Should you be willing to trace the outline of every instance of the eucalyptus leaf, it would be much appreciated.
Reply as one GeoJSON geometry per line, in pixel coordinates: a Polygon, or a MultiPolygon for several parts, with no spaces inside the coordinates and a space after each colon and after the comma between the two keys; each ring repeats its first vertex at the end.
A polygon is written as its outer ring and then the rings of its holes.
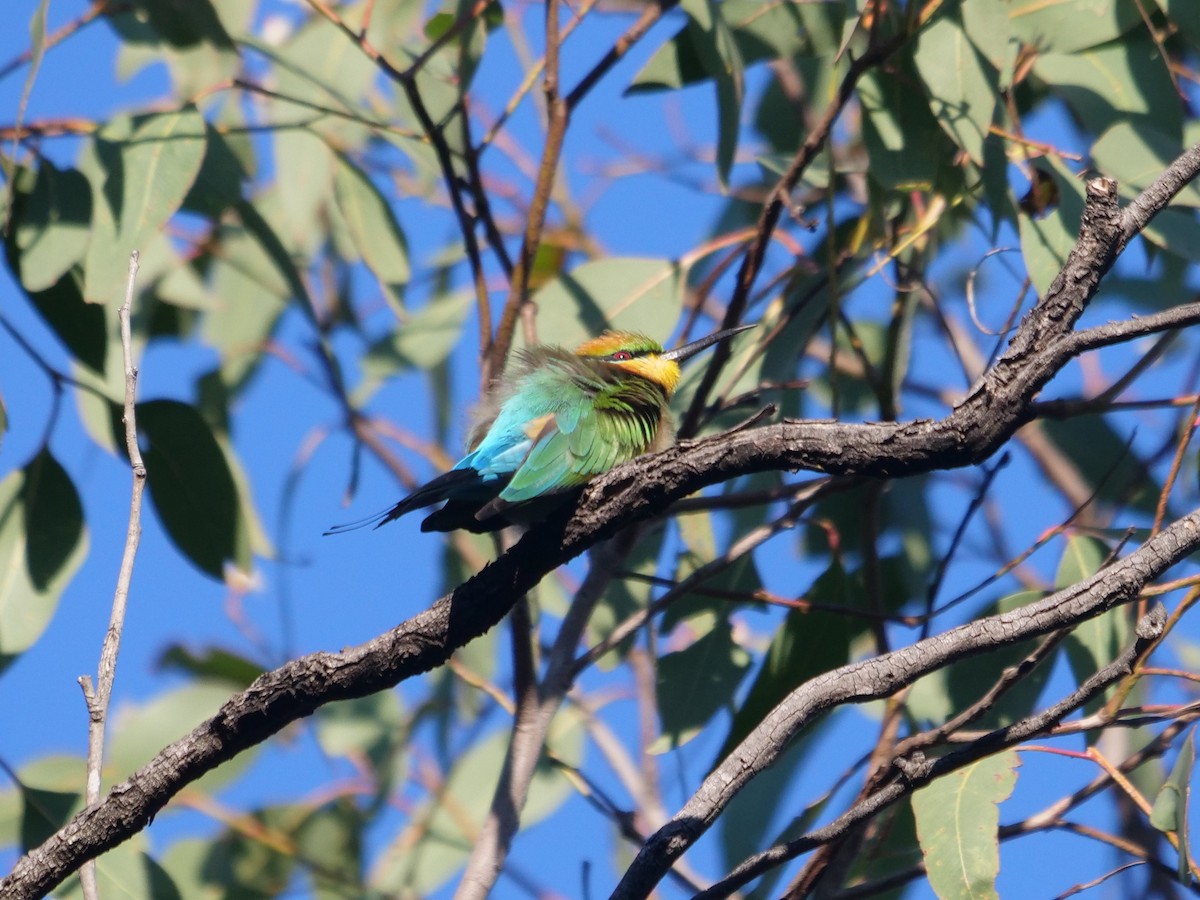
{"type": "Polygon", "coordinates": [[[206,126],[200,113],[190,105],[176,111],[148,115],[134,126],[132,132],[102,130],[97,137],[96,151],[103,170],[92,184],[92,234],[86,258],[85,298],[91,302],[107,302],[119,295],[127,279],[130,252],[142,249],[145,242],[162,228],[179,209],[195,181],[205,155],[206,126]]]}
{"type": "Polygon", "coordinates": [[[64,590],[87,554],[88,538],[84,525],[82,505],[69,476],[49,451],[43,450],[23,470],[10,473],[0,484],[0,572],[4,573],[0,580],[0,672],[35,643],[49,624],[64,590]]]}
{"type": "Polygon", "coordinates": [[[917,831],[929,879],[940,900],[987,900],[998,897],[995,885],[1000,866],[998,840],[999,804],[1010,796],[1015,786],[1020,759],[1015,750],[1010,749],[974,762],[938,778],[912,795],[917,831]]]}
{"type": "Polygon", "coordinates": [[[682,307],[683,268],[678,263],[661,259],[610,258],[584,263],[550,282],[532,296],[538,310],[537,329],[539,342],[573,347],[597,335],[606,329],[638,331],[662,341],[674,327],[682,307]]]}
{"type": "Polygon", "coordinates": [[[218,579],[224,578],[224,565],[238,558],[238,532],[242,526],[236,485],[225,456],[209,427],[194,407],[173,400],[156,400],[137,404],[137,422],[148,443],[143,453],[148,475],[149,495],[168,534],[179,550],[205,574],[218,579]]]}

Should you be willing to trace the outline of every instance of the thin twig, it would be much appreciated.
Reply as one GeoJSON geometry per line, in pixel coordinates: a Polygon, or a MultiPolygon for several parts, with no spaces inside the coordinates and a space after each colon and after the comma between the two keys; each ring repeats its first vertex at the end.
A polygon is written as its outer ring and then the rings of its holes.
{"type": "MultiPolygon", "coordinates": [[[[138,444],[135,411],[136,390],[138,373],[133,361],[130,315],[139,263],[139,252],[135,250],[130,254],[127,288],[119,316],[125,376],[124,421],[126,446],[132,471],[132,488],[126,539],[108,627],[102,647],[95,689],[89,676],[83,675],[78,680],[83,691],[89,715],[86,796],[88,806],[100,800],[106,719],[110,703],[134,563],[141,535],[141,508],[147,473],[138,444]]],[[[86,900],[99,900],[94,860],[89,860],[81,869],[80,876],[86,900]]]]}

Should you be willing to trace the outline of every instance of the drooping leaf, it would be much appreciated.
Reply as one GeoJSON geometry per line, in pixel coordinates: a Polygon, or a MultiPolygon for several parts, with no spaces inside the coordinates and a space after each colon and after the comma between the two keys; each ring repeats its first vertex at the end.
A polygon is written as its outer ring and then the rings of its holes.
{"type": "Polygon", "coordinates": [[[148,474],[149,494],[168,534],[179,550],[202,571],[214,578],[222,579],[225,562],[237,560],[240,513],[235,482],[225,457],[211,430],[194,407],[171,399],[139,403],[136,414],[139,428],[145,436],[147,444],[143,454],[148,474]]]}
{"type": "Polygon", "coordinates": [[[939,778],[915,792],[912,797],[918,836],[930,883],[941,900],[989,900],[997,897],[995,883],[999,870],[998,828],[999,814],[998,805],[1010,796],[1015,785],[1020,760],[1015,750],[1006,750],[973,763],[939,778]]]}
{"type": "Polygon", "coordinates": [[[386,768],[401,741],[405,739],[403,706],[397,693],[389,691],[383,691],[368,697],[338,702],[321,707],[316,716],[317,738],[324,752],[332,756],[367,759],[382,778],[378,778],[380,789],[384,791],[398,773],[386,768]]]}
{"type": "Polygon", "coordinates": [[[1138,128],[1148,126],[1177,140],[1181,137],[1182,109],[1169,72],[1149,35],[1131,36],[1121,41],[1099,46],[1078,54],[1047,54],[1038,56],[1033,69],[1035,75],[1050,85],[1053,92],[1065,100],[1084,127],[1098,134],[1115,125],[1122,124],[1138,128]]]}
{"type": "Polygon", "coordinates": [[[1178,876],[1182,884],[1186,883],[1190,872],[1188,813],[1190,806],[1190,786],[1195,764],[1194,727],[1183,742],[1169,777],[1158,793],[1150,814],[1150,824],[1160,831],[1175,834],[1178,841],[1178,876]]]}
{"type": "MultiPolygon", "coordinates": [[[[1037,641],[1026,641],[977,656],[965,659],[935,671],[915,682],[907,695],[905,703],[907,710],[918,722],[939,725],[976,702],[992,688],[1006,668],[1019,664],[1036,646],[1037,641]]],[[[972,728],[994,728],[1007,726],[1033,712],[1053,668],[1053,657],[1045,660],[997,699],[984,714],[972,722],[972,728]]],[[[1010,611],[1041,599],[1041,592],[1023,591],[1005,597],[978,613],[977,618],[1010,611]]]]}
{"type": "Polygon", "coordinates": [[[1043,214],[1035,216],[1025,212],[1018,218],[1022,254],[1032,283],[1040,296],[1044,296],[1061,270],[1077,238],[1083,207],[1083,196],[1079,180],[1059,161],[1050,156],[1039,162],[1039,169],[1053,186],[1055,197],[1053,206],[1043,214]]]}
{"type": "Polygon", "coordinates": [[[750,664],[750,655],[733,640],[732,628],[728,619],[714,618],[712,629],[683,650],[666,654],[659,661],[657,672],[658,682],[658,702],[662,731],[660,738],[650,747],[650,752],[662,752],[682,746],[698,734],[715,714],[731,707],[734,695],[750,664]]]}
{"type": "Polygon", "coordinates": [[[21,471],[13,472],[0,483],[0,671],[36,642],[50,622],[63,591],[86,556],[88,542],[80,499],[69,477],[49,451],[44,450],[21,471]]]}
{"type": "Polygon", "coordinates": [[[390,288],[398,287],[408,281],[410,273],[406,240],[387,199],[369,177],[344,155],[336,156],[334,179],[335,196],[359,254],[382,284],[390,288]]]}
{"type": "Polygon", "coordinates": [[[983,163],[983,147],[991,126],[996,102],[998,78],[995,69],[981,57],[956,16],[942,15],[921,32],[914,56],[915,63],[929,97],[931,110],[942,127],[977,165],[983,163]]]}
{"type": "Polygon", "coordinates": [[[261,665],[226,649],[210,646],[196,652],[183,644],[175,643],[167,647],[158,657],[157,666],[161,669],[183,672],[200,679],[225,683],[238,690],[247,687],[265,671],[261,665]]]}
{"type": "Polygon", "coordinates": [[[1101,501],[1126,505],[1150,514],[1154,513],[1159,492],[1156,480],[1148,468],[1133,452],[1128,438],[1123,439],[1106,418],[1096,416],[1077,421],[1047,420],[1044,424],[1045,432],[1054,444],[1066,454],[1101,501]]]}
{"type": "MultiPolygon", "coordinates": [[[[146,763],[163,748],[187,734],[204,720],[214,715],[229,698],[232,691],[228,683],[198,681],[163,693],[143,703],[127,703],[117,708],[110,722],[110,739],[106,762],[115,774],[115,780],[124,779],[146,763]]],[[[228,784],[242,774],[253,763],[254,751],[242,754],[192,783],[198,791],[211,791],[228,784]]]]}
{"type": "MultiPolygon", "coordinates": [[[[764,659],[744,700],[735,714],[717,761],[723,759],[789,693],[808,679],[845,663],[848,659],[852,638],[867,627],[859,618],[820,610],[791,609],[774,633],[764,659]]],[[[850,605],[851,581],[840,565],[835,563],[816,580],[804,598],[823,605],[850,605]]]]}
{"type": "Polygon", "coordinates": [[[229,8],[231,3],[206,0],[137,0],[109,8],[108,18],[123,42],[119,54],[119,71],[128,78],[150,62],[165,62],[171,75],[176,97],[191,97],[217,83],[234,77],[238,71],[240,58],[237,47],[227,30],[217,6],[229,8]]]}
{"type": "Polygon", "coordinates": [[[34,189],[22,202],[15,230],[15,244],[20,257],[19,268],[22,285],[31,293],[43,291],[53,287],[85,254],[89,237],[91,214],[91,196],[87,179],[75,169],[59,170],[46,159],[39,165],[34,189]]]}
{"type": "Polygon", "coordinates": [[[242,182],[250,175],[236,151],[233,138],[222,133],[210,123],[205,122],[205,152],[194,181],[181,204],[182,208],[215,218],[229,208],[237,205],[242,199],[242,182]]]}
{"type": "MultiPolygon", "coordinates": [[[[835,4],[815,4],[797,3],[792,0],[726,0],[721,5],[722,13],[745,66],[769,58],[789,58],[802,48],[809,36],[806,18],[838,11],[835,4]]],[[[693,25],[689,23],[658,49],[633,78],[627,90],[629,94],[676,89],[714,77],[695,46],[689,30],[693,25]]]]}
{"type": "Polygon", "coordinates": [[[718,179],[723,189],[727,187],[737,147],[744,90],[744,64],[732,31],[724,16],[724,5],[712,0],[683,0],[682,7],[689,13],[696,27],[689,29],[688,33],[697,56],[714,81],[717,104],[717,136],[716,159],[718,179]]]}
{"type": "MultiPolygon", "coordinates": [[[[506,730],[477,741],[457,759],[435,796],[415,810],[408,826],[379,858],[379,862],[367,878],[371,890],[424,897],[436,890],[464,863],[474,843],[477,826],[486,815],[503,761],[509,734],[506,730]]],[[[547,816],[562,803],[570,789],[562,775],[544,757],[535,775],[522,817],[523,828],[547,816]]],[[[583,745],[580,718],[560,714],[552,726],[547,748],[559,758],[574,764],[583,745]]]]}
{"type": "MultiPolygon", "coordinates": [[[[1135,123],[1122,119],[1104,132],[1092,147],[1092,155],[1096,165],[1103,174],[1116,179],[1122,194],[1127,197],[1135,196],[1150,185],[1185,149],[1185,143],[1178,138],[1173,138],[1152,123],[1135,123]]],[[[1200,208],[1200,187],[1192,183],[1181,189],[1171,202],[1200,208]]]]}

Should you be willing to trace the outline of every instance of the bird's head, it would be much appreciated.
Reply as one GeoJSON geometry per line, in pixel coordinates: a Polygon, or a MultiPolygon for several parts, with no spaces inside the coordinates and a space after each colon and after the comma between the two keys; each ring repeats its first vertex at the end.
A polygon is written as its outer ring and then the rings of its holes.
{"type": "Polygon", "coordinates": [[[668,396],[673,394],[681,378],[680,364],[705,348],[756,326],[747,325],[718,332],[668,351],[660,343],[642,334],[622,331],[609,331],[579,346],[575,351],[578,356],[608,364],[658,384],[668,396]]]}

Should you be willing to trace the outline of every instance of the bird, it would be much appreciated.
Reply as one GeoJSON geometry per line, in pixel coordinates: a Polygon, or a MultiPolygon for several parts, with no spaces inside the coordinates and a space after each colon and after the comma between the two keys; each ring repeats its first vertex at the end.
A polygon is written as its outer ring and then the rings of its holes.
{"type": "Polygon", "coordinates": [[[670,350],[643,333],[609,330],[571,350],[552,345],[538,345],[516,351],[515,367],[477,411],[468,442],[469,452],[451,469],[418,488],[390,508],[362,520],[333,528],[326,534],[339,533],[373,524],[378,528],[414,510],[445,503],[425,518],[420,530],[445,532],[461,529],[482,533],[539,519],[549,504],[560,502],[596,476],[645,453],[663,450],[674,439],[668,404],[681,379],[681,364],[704,349],[757,326],[747,325],[722,330],[670,350]]]}

